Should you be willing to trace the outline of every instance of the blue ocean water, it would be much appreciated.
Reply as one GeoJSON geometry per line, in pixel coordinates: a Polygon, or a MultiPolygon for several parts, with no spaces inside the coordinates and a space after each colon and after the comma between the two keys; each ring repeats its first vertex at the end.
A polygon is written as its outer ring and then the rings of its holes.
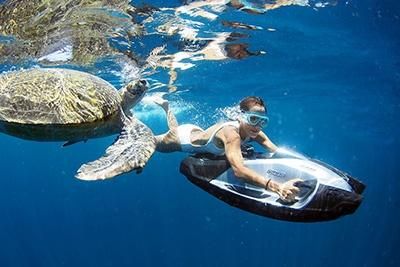
{"type": "MultiPolygon", "coordinates": [[[[178,73],[177,91],[167,95],[180,123],[195,122],[205,128],[220,118],[221,108],[233,107],[246,95],[260,95],[268,104],[270,122],[265,131],[276,144],[292,148],[344,170],[367,184],[363,203],[355,214],[324,223],[292,223],[265,218],[229,206],[191,184],[179,171],[179,163],[186,155],[181,153],[166,154],[156,153],[141,174],[130,173],[103,182],[83,182],[73,177],[80,164],[97,159],[114,140],[115,136],[92,140],[63,148],[61,143],[43,143],[23,140],[0,134],[2,171],[0,177],[0,266],[282,266],[400,266],[398,248],[400,244],[399,217],[400,199],[398,195],[400,170],[397,153],[400,147],[399,135],[400,93],[400,23],[399,4],[394,1],[367,0],[341,2],[321,8],[294,6],[281,7],[261,15],[250,14],[232,9],[222,13],[217,20],[233,20],[264,27],[258,31],[236,30],[250,35],[246,40],[250,50],[264,50],[266,54],[241,60],[201,61],[192,68],[178,73]]],[[[139,117],[157,133],[167,130],[164,114],[156,107],[142,102],[135,109],[139,117]]],[[[182,3],[171,1],[151,1],[157,7],[177,7],[182,3]]],[[[20,67],[9,63],[0,65],[1,72],[20,67]]],[[[144,52],[160,40],[144,40],[144,52]]],[[[159,72],[153,77],[162,80],[165,73],[159,72]]]]}

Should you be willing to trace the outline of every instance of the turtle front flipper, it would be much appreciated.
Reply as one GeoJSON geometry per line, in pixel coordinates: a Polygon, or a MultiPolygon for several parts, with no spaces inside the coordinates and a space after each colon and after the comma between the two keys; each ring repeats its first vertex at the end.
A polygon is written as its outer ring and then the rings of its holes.
{"type": "Polygon", "coordinates": [[[95,180],[111,178],[129,171],[143,168],[155,150],[156,145],[154,136],[151,130],[144,124],[134,117],[125,118],[124,126],[120,135],[114,144],[107,149],[105,155],[94,161],[82,165],[77,172],[76,177],[83,180],[95,180]]]}

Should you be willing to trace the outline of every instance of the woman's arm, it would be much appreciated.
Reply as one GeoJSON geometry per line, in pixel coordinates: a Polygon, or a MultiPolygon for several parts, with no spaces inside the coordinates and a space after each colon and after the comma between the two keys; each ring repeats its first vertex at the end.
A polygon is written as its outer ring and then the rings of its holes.
{"type": "Polygon", "coordinates": [[[292,185],[297,181],[290,181],[286,183],[282,184],[276,182],[270,179],[267,179],[261,175],[249,168],[244,165],[244,160],[241,152],[240,145],[240,137],[239,133],[235,130],[229,127],[225,127],[221,130],[222,134],[221,138],[224,143],[226,156],[230,164],[235,175],[236,176],[256,185],[276,193],[282,198],[288,200],[293,200],[295,196],[298,192],[298,188],[292,185]]]}
{"type": "Polygon", "coordinates": [[[272,152],[274,152],[276,151],[278,147],[270,140],[266,134],[261,131],[260,131],[258,135],[255,139],[256,143],[257,142],[265,148],[272,152]]]}

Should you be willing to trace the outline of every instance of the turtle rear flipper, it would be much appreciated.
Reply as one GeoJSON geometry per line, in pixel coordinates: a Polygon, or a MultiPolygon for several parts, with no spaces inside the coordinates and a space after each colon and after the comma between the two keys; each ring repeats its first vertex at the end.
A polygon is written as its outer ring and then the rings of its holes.
{"type": "Polygon", "coordinates": [[[111,178],[113,177],[135,169],[143,168],[155,150],[156,145],[154,135],[150,129],[136,118],[131,117],[125,119],[125,124],[120,135],[114,144],[107,149],[105,155],[94,161],[82,165],[77,172],[76,177],[83,180],[95,180],[111,178]]]}

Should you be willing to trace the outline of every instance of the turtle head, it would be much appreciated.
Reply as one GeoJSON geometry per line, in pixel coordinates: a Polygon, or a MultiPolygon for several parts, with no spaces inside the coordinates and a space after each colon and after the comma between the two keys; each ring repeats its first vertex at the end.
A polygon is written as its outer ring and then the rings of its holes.
{"type": "Polygon", "coordinates": [[[122,98],[122,102],[121,104],[124,111],[128,110],[135,105],[142,99],[146,92],[148,88],[148,82],[143,79],[139,79],[141,80],[136,80],[129,83],[122,89],[121,89],[120,93],[122,98]]]}

